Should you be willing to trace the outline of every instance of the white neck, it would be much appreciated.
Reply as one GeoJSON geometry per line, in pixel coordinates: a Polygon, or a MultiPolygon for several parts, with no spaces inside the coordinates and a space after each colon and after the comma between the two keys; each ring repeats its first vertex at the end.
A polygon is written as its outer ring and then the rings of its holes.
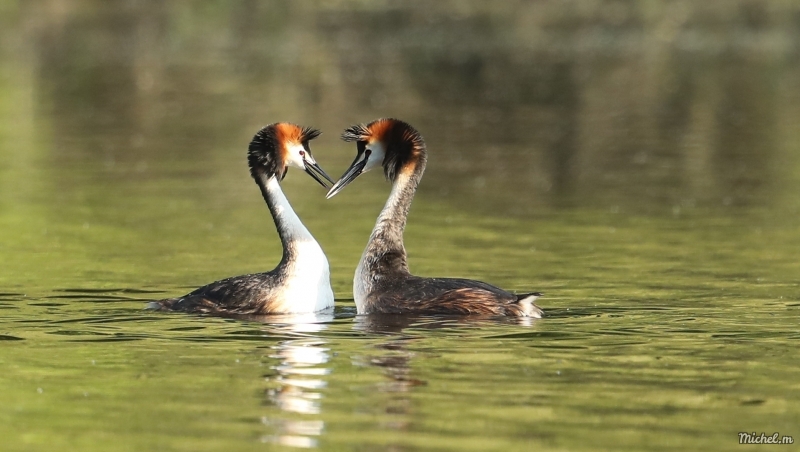
{"type": "Polygon", "coordinates": [[[314,312],[334,307],[334,298],[330,283],[329,265],[326,256],[317,242],[295,213],[281,189],[277,178],[272,176],[264,184],[264,194],[270,207],[284,247],[291,250],[284,250],[283,269],[285,276],[277,301],[281,306],[280,313],[297,313],[314,312]]]}
{"type": "Polygon", "coordinates": [[[284,194],[276,177],[273,176],[267,179],[265,186],[266,193],[270,198],[272,206],[272,212],[275,218],[276,225],[281,233],[285,233],[287,241],[291,240],[308,241],[316,242],[311,234],[294,211],[285,195],[284,194]]]}

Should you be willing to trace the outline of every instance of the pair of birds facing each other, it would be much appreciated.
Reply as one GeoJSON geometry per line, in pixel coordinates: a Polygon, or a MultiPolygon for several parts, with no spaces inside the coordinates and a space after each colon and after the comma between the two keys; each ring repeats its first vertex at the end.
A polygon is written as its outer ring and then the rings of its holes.
{"type": "Polygon", "coordinates": [[[227,278],[202,287],[184,296],[152,302],[150,308],[232,316],[310,313],[332,309],[334,305],[328,261],[320,246],[293,211],[279,184],[290,167],[300,168],[327,189],[326,180],[333,184],[326,197],[334,196],[364,172],[382,166],[386,177],[392,184],[391,193],[377,220],[354,275],[353,292],[358,314],[432,314],[541,317],[544,312],[534,303],[539,293],[516,295],[486,283],[467,279],[421,277],[412,275],[408,268],[403,234],[410,206],[426,165],[427,152],[423,137],[410,125],[397,119],[379,119],[367,124],[355,125],[345,130],[341,139],[356,143],[358,155],[342,177],[335,183],[317,164],[311,153],[309,142],[321,134],[318,130],[287,123],[277,123],[262,128],[249,144],[248,159],[251,174],[260,189],[275,222],[283,248],[282,260],[272,271],[227,278]]]}

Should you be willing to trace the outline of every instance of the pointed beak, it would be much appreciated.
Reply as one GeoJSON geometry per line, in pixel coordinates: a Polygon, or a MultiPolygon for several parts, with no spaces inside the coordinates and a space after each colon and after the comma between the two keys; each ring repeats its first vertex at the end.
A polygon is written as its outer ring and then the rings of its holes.
{"type": "Polygon", "coordinates": [[[331,187],[326,196],[327,200],[339,193],[342,189],[354,180],[361,174],[362,174],[366,165],[369,156],[368,151],[359,154],[348,169],[335,184],[331,187]]]}
{"type": "Polygon", "coordinates": [[[334,183],[331,177],[327,175],[324,171],[316,162],[312,162],[304,159],[305,171],[307,173],[314,179],[324,187],[327,189],[328,185],[325,181],[326,180],[332,184],[334,183]]]}

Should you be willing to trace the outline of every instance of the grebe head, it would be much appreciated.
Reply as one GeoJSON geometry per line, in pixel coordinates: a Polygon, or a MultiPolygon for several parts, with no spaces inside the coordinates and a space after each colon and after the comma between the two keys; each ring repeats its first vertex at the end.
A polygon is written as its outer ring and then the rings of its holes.
{"type": "Polygon", "coordinates": [[[317,165],[310,151],[309,142],[320,135],[320,131],[309,127],[302,127],[288,123],[276,123],[264,127],[255,135],[249,146],[248,155],[248,161],[252,175],[257,181],[260,174],[264,174],[268,177],[276,176],[280,181],[285,177],[288,167],[292,166],[303,170],[323,186],[327,188],[327,185],[323,178],[333,184],[333,180],[317,165]]]}
{"type": "Polygon", "coordinates": [[[343,132],[342,137],[343,141],[356,142],[357,148],[357,156],[349,168],[343,175],[331,188],[326,197],[330,199],[361,174],[382,165],[387,179],[392,182],[406,165],[417,163],[426,159],[426,151],[424,141],[418,131],[405,122],[391,118],[385,118],[376,120],[366,125],[362,124],[351,126],[343,132]]]}

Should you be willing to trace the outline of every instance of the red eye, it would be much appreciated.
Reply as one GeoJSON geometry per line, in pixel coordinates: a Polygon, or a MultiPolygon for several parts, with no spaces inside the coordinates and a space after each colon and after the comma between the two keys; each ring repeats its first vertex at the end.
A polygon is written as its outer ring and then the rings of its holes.
{"type": "Polygon", "coordinates": [[[303,157],[305,156],[305,151],[301,151],[303,150],[299,151],[300,156],[303,157]]]}

